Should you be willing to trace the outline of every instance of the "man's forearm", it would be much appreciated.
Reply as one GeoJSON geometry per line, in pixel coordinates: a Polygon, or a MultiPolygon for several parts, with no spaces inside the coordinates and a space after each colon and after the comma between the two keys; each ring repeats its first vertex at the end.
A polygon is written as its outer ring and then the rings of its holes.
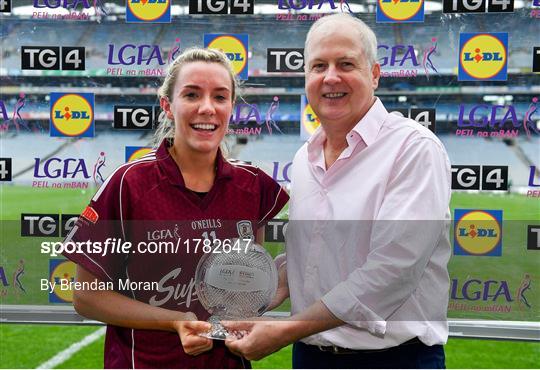
{"type": "Polygon", "coordinates": [[[286,319],[283,329],[283,334],[287,340],[288,343],[292,343],[298,340],[320,332],[334,328],[342,325],[345,323],[333,315],[322,301],[318,301],[305,310],[286,319]]]}

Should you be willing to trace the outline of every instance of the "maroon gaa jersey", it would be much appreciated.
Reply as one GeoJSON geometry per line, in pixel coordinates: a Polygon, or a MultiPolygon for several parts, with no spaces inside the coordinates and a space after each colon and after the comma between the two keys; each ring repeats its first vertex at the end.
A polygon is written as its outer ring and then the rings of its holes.
{"type": "MultiPolygon", "coordinates": [[[[122,165],[107,179],[94,196],[65,241],[92,242],[92,251],[86,245],[81,249],[64,255],[124,295],[152,305],[183,312],[194,312],[199,320],[206,320],[209,315],[199,302],[195,291],[194,277],[196,266],[203,253],[203,241],[207,239],[225,243],[236,238],[251,238],[265,221],[275,216],[288,201],[288,195],[273,179],[256,167],[245,165],[234,165],[226,160],[218,152],[216,177],[213,187],[205,196],[186,189],[180,170],[167,150],[168,141],[164,141],[159,148],[138,160],[122,165]],[[131,242],[131,247],[127,250],[117,247],[122,243],[131,242]],[[160,250],[156,247],[159,243],[168,245],[160,250]],[[101,250],[94,248],[99,243],[103,246],[101,250]],[[109,241],[105,254],[105,243],[109,241]]],[[[220,341],[214,341],[214,349],[198,356],[189,356],[184,353],[177,333],[154,330],[138,330],[108,325],[105,346],[104,367],[110,368],[241,368],[250,363],[232,354],[220,341]]]]}

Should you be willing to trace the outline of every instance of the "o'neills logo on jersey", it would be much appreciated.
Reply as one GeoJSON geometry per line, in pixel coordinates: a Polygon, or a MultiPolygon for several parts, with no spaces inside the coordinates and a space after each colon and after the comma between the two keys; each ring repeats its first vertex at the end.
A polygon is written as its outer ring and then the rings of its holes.
{"type": "Polygon", "coordinates": [[[221,219],[207,219],[203,220],[199,220],[193,221],[191,222],[191,226],[193,230],[210,229],[214,229],[223,227],[222,226],[221,219]]]}
{"type": "Polygon", "coordinates": [[[158,283],[158,289],[157,287],[158,294],[153,295],[149,300],[149,304],[155,306],[162,306],[166,304],[172,299],[178,306],[185,305],[187,309],[190,307],[191,303],[198,300],[195,289],[195,281],[192,276],[188,283],[173,283],[178,277],[181,274],[182,268],[177,268],[164,275],[163,277],[158,283]]]}

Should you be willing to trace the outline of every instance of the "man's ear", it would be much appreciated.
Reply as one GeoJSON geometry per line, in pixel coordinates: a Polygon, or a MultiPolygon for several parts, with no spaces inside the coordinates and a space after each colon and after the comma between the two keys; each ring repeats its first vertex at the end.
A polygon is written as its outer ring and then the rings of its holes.
{"type": "Polygon", "coordinates": [[[380,71],[381,71],[379,63],[375,63],[372,68],[372,84],[373,90],[376,90],[378,87],[378,85],[380,77],[380,71]]]}
{"type": "Polygon", "coordinates": [[[161,97],[160,100],[160,105],[163,111],[167,112],[166,113],[167,118],[171,120],[174,120],[174,117],[171,110],[171,105],[168,98],[166,97],[161,97]]]}

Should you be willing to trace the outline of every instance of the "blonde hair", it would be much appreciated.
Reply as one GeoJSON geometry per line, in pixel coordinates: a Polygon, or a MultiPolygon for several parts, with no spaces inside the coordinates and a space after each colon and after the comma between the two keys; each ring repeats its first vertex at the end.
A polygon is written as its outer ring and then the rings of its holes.
{"type": "MultiPolygon", "coordinates": [[[[164,80],[157,93],[159,99],[166,97],[171,103],[173,100],[174,88],[181,68],[187,64],[195,62],[217,63],[223,66],[227,71],[231,77],[232,93],[232,101],[234,105],[239,84],[232,66],[225,54],[219,50],[198,48],[194,47],[186,50],[176,58],[170,65],[164,80]]],[[[164,139],[174,139],[175,131],[175,125],[174,121],[168,118],[163,108],[158,117],[158,124],[152,140],[152,146],[157,148],[164,139]]],[[[225,149],[222,146],[222,151],[225,149]]]]}

